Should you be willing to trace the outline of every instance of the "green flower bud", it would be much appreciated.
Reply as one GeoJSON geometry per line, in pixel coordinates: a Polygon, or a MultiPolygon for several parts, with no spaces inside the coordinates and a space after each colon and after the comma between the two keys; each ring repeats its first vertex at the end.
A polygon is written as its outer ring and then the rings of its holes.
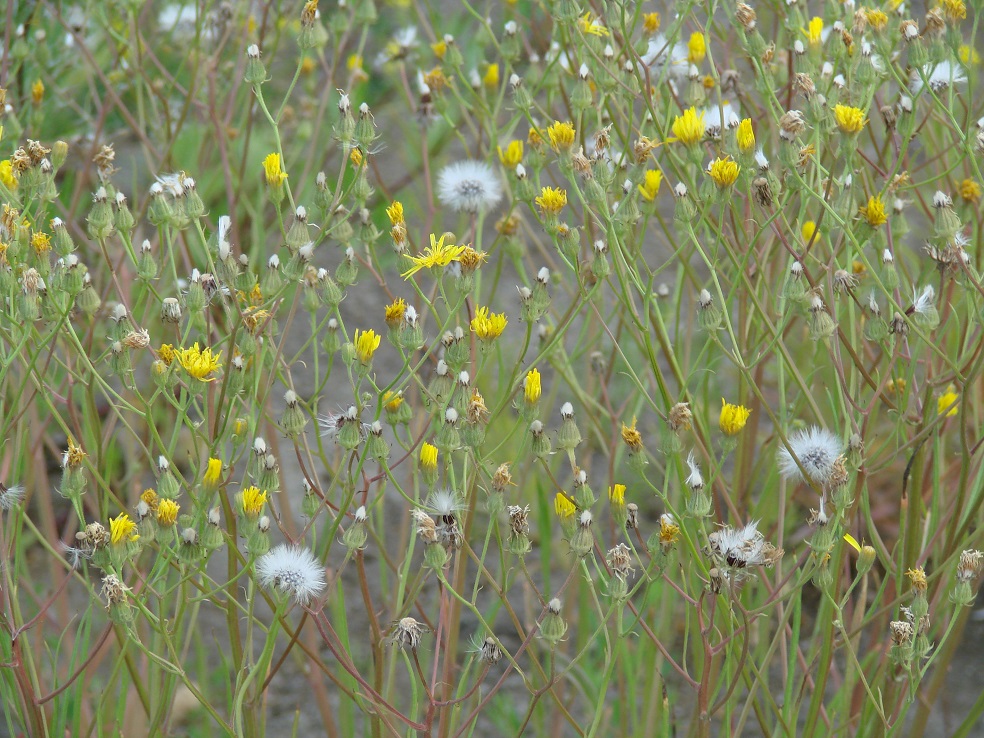
{"type": "Polygon", "coordinates": [[[560,615],[562,606],[559,599],[553,598],[547,605],[547,612],[540,625],[540,637],[552,646],[556,646],[564,637],[567,631],[568,627],[560,615]]]}

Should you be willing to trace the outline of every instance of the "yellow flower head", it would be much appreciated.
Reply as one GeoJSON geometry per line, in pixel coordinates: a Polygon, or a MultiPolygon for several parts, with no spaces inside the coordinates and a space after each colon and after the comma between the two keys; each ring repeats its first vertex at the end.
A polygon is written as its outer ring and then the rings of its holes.
{"type": "Polygon", "coordinates": [[[206,486],[213,487],[218,486],[222,470],[222,461],[217,458],[209,458],[207,464],[206,471],[204,475],[204,482],[206,486]]]}
{"type": "Polygon", "coordinates": [[[706,129],[704,118],[704,113],[697,114],[695,107],[691,107],[685,111],[682,115],[676,117],[672,126],[672,132],[675,138],[688,146],[698,144],[703,137],[706,129]]]}
{"type": "Polygon", "coordinates": [[[860,108],[838,104],[834,106],[834,115],[836,123],[842,132],[851,135],[860,133],[867,122],[863,111],[860,108]]]}
{"type": "Polygon", "coordinates": [[[663,177],[662,172],[658,170],[647,170],[644,175],[644,182],[638,185],[638,190],[642,198],[648,202],[652,202],[655,198],[659,191],[663,177]]]}
{"type": "Polygon", "coordinates": [[[808,244],[815,238],[816,228],[816,224],[812,221],[809,220],[804,222],[801,231],[801,235],[804,242],[808,244]]]}
{"type": "Polygon", "coordinates": [[[152,511],[156,511],[158,507],[160,499],[155,490],[149,487],[142,492],[140,498],[152,511]]]}
{"type": "Polygon", "coordinates": [[[917,567],[915,568],[911,568],[905,572],[906,576],[910,579],[912,589],[917,592],[925,592],[928,586],[926,574],[923,567],[917,567]]]}
{"type": "Polygon", "coordinates": [[[980,184],[974,180],[967,178],[959,182],[958,189],[959,193],[962,199],[967,202],[975,203],[980,200],[982,193],[982,188],[980,184]]]}
{"type": "Polygon", "coordinates": [[[45,87],[41,79],[37,79],[33,84],[31,89],[32,95],[32,100],[35,105],[39,105],[43,99],[45,91],[45,87]]]}
{"type": "Polygon", "coordinates": [[[392,225],[396,225],[404,222],[404,209],[402,204],[398,201],[394,201],[386,210],[387,215],[392,225]]]}
{"type": "Polygon", "coordinates": [[[35,231],[32,236],[31,240],[31,244],[37,254],[40,255],[47,253],[51,248],[51,241],[50,236],[42,231],[35,231]]]}
{"type": "Polygon", "coordinates": [[[497,63],[493,63],[488,66],[482,80],[483,84],[488,88],[494,89],[498,86],[500,77],[499,70],[499,66],[497,63]]]}
{"type": "Polygon", "coordinates": [[[0,162],[0,181],[7,189],[12,191],[17,189],[18,185],[18,181],[14,173],[10,159],[6,159],[0,162]]]}
{"type": "Polygon", "coordinates": [[[385,321],[387,325],[394,328],[400,325],[406,313],[407,303],[401,298],[397,298],[394,302],[386,306],[385,311],[385,321]]]}
{"type": "Polygon", "coordinates": [[[194,378],[204,381],[214,381],[216,377],[209,376],[220,369],[221,352],[213,355],[211,348],[201,349],[197,341],[193,347],[179,350],[175,352],[178,360],[184,370],[194,378]]]}
{"type": "Polygon", "coordinates": [[[634,417],[631,425],[629,426],[622,424],[621,435],[623,442],[628,446],[631,451],[636,452],[643,450],[643,442],[641,434],[637,429],[637,418],[634,417]]]}
{"type": "Polygon", "coordinates": [[[371,329],[363,332],[356,330],[354,337],[354,341],[357,357],[362,364],[367,365],[371,362],[373,355],[380,345],[381,337],[375,334],[374,330],[371,329]]]}
{"type": "Polygon", "coordinates": [[[546,187],[542,187],[540,196],[536,197],[534,201],[541,209],[541,213],[555,215],[559,213],[567,203],[567,194],[566,190],[560,188],[546,187]]]}
{"type": "Polygon", "coordinates": [[[355,72],[363,69],[364,64],[364,60],[361,55],[353,53],[348,56],[346,63],[347,70],[351,72],[355,72]]]}
{"type": "Polygon", "coordinates": [[[756,141],[751,119],[747,118],[741,120],[738,126],[736,134],[736,139],[739,150],[744,154],[754,148],[756,141]]]}
{"type": "Polygon", "coordinates": [[[464,275],[469,275],[475,272],[487,259],[487,253],[483,251],[478,251],[471,247],[466,245],[459,258],[458,262],[464,275]]]}
{"type": "Polygon", "coordinates": [[[502,164],[509,169],[514,169],[522,160],[524,149],[523,142],[519,140],[511,140],[504,151],[502,147],[498,147],[498,155],[502,164]]]}
{"type": "Polygon", "coordinates": [[[421,447],[420,454],[420,463],[422,468],[429,471],[433,471],[437,469],[438,459],[438,451],[437,447],[424,441],[421,447]]]}
{"type": "Polygon", "coordinates": [[[497,314],[491,313],[488,307],[479,307],[470,325],[473,332],[483,341],[490,341],[494,340],[500,336],[506,327],[508,321],[504,313],[497,314]]]}
{"type": "Polygon", "coordinates": [[[661,25],[661,18],[659,12],[651,12],[643,15],[643,30],[646,35],[653,35],[658,31],[661,25]]]}
{"type": "Polygon", "coordinates": [[[877,227],[883,225],[887,222],[887,217],[884,204],[878,196],[871,196],[867,204],[859,208],[859,213],[871,227],[877,227]]]}
{"type": "Polygon", "coordinates": [[[524,398],[527,404],[534,404],[539,401],[541,394],[541,376],[538,370],[534,368],[529,371],[526,376],[524,382],[524,398]]]}
{"type": "Polygon", "coordinates": [[[445,240],[448,234],[444,234],[438,239],[431,233],[430,238],[430,247],[426,248],[419,256],[413,256],[409,257],[414,265],[400,276],[406,279],[422,269],[438,266],[443,267],[459,259],[465,249],[463,245],[457,246],[452,243],[445,245],[445,240]]]}
{"type": "Polygon", "coordinates": [[[869,9],[865,11],[866,19],[868,23],[874,31],[881,31],[887,26],[888,20],[888,15],[883,11],[869,9]]]}
{"type": "Polygon", "coordinates": [[[692,33],[688,43],[688,61],[694,64],[698,64],[703,61],[706,56],[706,41],[704,35],[699,32],[692,33]]]}
{"type": "Polygon", "coordinates": [[[616,484],[608,489],[608,495],[610,502],[613,506],[619,507],[624,506],[625,502],[624,496],[627,487],[623,484],[616,484]]]}
{"type": "Polygon", "coordinates": [[[608,29],[598,21],[592,18],[591,12],[587,12],[579,19],[578,24],[582,32],[586,35],[592,35],[600,37],[605,37],[609,35],[608,29]]]}
{"type": "Polygon", "coordinates": [[[660,517],[659,541],[662,548],[668,548],[673,545],[678,541],[680,534],[680,528],[674,521],[671,515],[665,514],[660,517]]]}
{"type": "Polygon", "coordinates": [[[556,121],[547,128],[547,134],[551,145],[555,150],[562,151],[570,150],[574,143],[576,133],[572,123],[556,121]]]}
{"type": "Polygon", "coordinates": [[[577,513],[577,508],[567,495],[561,492],[558,492],[555,497],[554,505],[555,511],[559,517],[563,519],[572,517],[577,513]]]}
{"type": "Polygon", "coordinates": [[[729,156],[724,158],[718,158],[711,162],[708,172],[718,188],[723,189],[732,186],[737,179],[740,169],[737,163],[733,161],[729,156]]]}
{"type": "Polygon", "coordinates": [[[443,60],[445,56],[447,49],[447,43],[443,40],[438,41],[438,42],[431,44],[432,51],[439,60],[443,60]]]}
{"type": "Polygon", "coordinates": [[[157,509],[156,516],[158,524],[164,527],[169,527],[175,524],[180,507],[180,505],[174,501],[169,499],[165,499],[160,501],[157,509]]]}
{"type": "Polygon", "coordinates": [[[110,520],[110,526],[111,544],[115,546],[121,543],[127,543],[135,541],[140,537],[135,532],[137,528],[136,523],[129,517],[127,513],[123,512],[118,516],[110,520]]]}
{"type": "Polygon", "coordinates": [[[966,44],[961,44],[958,48],[958,57],[961,63],[967,66],[980,64],[981,58],[975,47],[966,44]]]}
{"type": "Polygon", "coordinates": [[[267,493],[254,486],[249,486],[242,491],[241,498],[241,505],[243,514],[248,518],[254,519],[258,517],[264,505],[267,501],[267,493]]]}
{"type": "Polygon", "coordinates": [[[745,426],[750,413],[749,409],[741,405],[730,404],[722,398],[722,408],[719,420],[719,426],[722,432],[729,436],[733,436],[739,433],[745,426]]]}
{"type": "Polygon", "coordinates": [[[176,357],[176,352],[171,344],[162,344],[158,352],[159,358],[169,367],[176,357]]]}
{"type": "Polygon", "coordinates": [[[78,469],[82,464],[87,455],[84,451],[81,446],[77,445],[72,437],[68,437],[68,449],[63,453],[63,467],[74,469],[78,469]]]}
{"type": "Polygon", "coordinates": [[[855,538],[851,534],[847,533],[848,534],[844,534],[843,539],[853,548],[859,553],[861,552],[861,546],[855,538]]]}
{"type": "Polygon", "coordinates": [[[394,413],[398,411],[403,404],[404,400],[401,393],[397,393],[392,391],[387,391],[383,394],[382,401],[387,412],[394,413]]]}
{"type": "Polygon", "coordinates": [[[807,38],[810,46],[819,46],[822,42],[822,34],[824,26],[823,18],[815,17],[809,21],[808,28],[802,31],[807,38]]]}
{"type": "Polygon", "coordinates": [[[958,412],[957,402],[960,396],[956,393],[954,385],[950,384],[947,388],[946,392],[938,397],[938,415],[945,414],[946,417],[956,416],[958,412]]]}
{"type": "Polygon", "coordinates": [[[966,19],[967,15],[966,5],[963,0],[941,0],[940,5],[947,20],[955,24],[966,19]]]}
{"type": "Polygon", "coordinates": [[[365,159],[362,150],[357,147],[351,150],[349,156],[350,161],[355,168],[361,167],[365,159]]]}
{"type": "Polygon", "coordinates": [[[266,181],[269,186],[276,187],[281,186],[288,176],[282,169],[280,153],[272,153],[264,158],[263,165],[266,181]]]}

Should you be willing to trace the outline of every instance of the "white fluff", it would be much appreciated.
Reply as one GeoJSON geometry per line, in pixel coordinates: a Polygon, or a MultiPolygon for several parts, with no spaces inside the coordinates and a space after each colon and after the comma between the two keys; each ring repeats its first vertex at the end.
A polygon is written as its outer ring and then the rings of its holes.
{"type": "Polygon", "coordinates": [[[466,160],[446,166],[438,176],[438,197],[443,204],[453,210],[474,213],[491,209],[498,203],[502,196],[501,183],[491,167],[482,161],[466,160]]]}
{"type": "Polygon", "coordinates": [[[779,470],[782,476],[788,479],[803,479],[803,475],[793,456],[797,458],[810,480],[822,486],[829,482],[834,472],[835,462],[844,450],[841,439],[828,430],[817,426],[813,426],[809,429],[795,432],[788,437],[788,446],[780,449],[778,459],[779,470]]]}
{"type": "Polygon", "coordinates": [[[326,587],[324,568],[309,549],[287,544],[280,544],[257,560],[255,566],[256,575],[261,586],[275,588],[289,595],[298,603],[305,604],[313,597],[317,597],[326,587]]]}

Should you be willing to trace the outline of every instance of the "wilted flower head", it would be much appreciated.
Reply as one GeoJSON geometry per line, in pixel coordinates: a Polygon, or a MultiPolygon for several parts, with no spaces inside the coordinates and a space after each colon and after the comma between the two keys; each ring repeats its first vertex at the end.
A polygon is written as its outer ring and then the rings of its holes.
{"type": "Polygon", "coordinates": [[[390,642],[402,649],[416,650],[420,643],[421,635],[426,631],[426,627],[412,617],[404,617],[397,622],[391,636],[390,642]]]}
{"type": "Polygon", "coordinates": [[[313,597],[317,597],[326,587],[324,568],[309,549],[294,545],[280,544],[257,560],[255,566],[256,575],[261,586],[275,588],[288,595],[301,605],[305,604],[313,597]]]}
{"type": "Polygon", "coordinates": [[[502,196],[501,183],[491,167],[483,161],[465,160],[450,165],[444,168],[438,176],[437,194],[442,203],[453,210],[474,213],[491,209],[498,203],[502,196]]]}

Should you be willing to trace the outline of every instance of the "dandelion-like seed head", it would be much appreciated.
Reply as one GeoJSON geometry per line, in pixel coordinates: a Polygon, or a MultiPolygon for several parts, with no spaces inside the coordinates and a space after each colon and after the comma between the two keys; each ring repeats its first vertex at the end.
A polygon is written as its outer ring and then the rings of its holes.
{"type": "Polygon", "coordinates": [[[804,479],[825,488],[833,482],[837,468],[837,463],[845,446],[840,438],[828,430],[817,426],[811,428],[794,432],[788,438],[788,444],[780,449],[778,459],[779,470],[782,476],[788,479],[804,479]]]}
{"type": "Polygon", "coordinates": [[[23,501],[25,496],[25,488],[21,485],[6,486],[0,482],[0,510],[6,511],[12,509],[23,501]]]}
{"type": "Polygon", "coordinates": [[[309,549],[294,545],[280,544],[257,560],[255,566],[255,573],[261,586],[276,589],[291,597],[296,603],[304,605],[321,594],[326,587],[324,568],[309,549]]]}
{"type": "Polygon", "coordinates": [[[443,204],[453,210],[471,213],[485,212],[493,208],[502,197],[502,185],[491,166],[484,162],[472,160],[466,160],[446,166],[438,175],[437,191],[438,197],[443,204]]]}
{"type": "Polygon", "coordinates": [[[753,521],[742,527],[724,526],[709,535],[709,548],[712,554],[734,570],[757,566],[771,567],[783,556],[783,550],[777,548],[765,540],[763,535],[757,530],[757,521],[753,521]]]}

